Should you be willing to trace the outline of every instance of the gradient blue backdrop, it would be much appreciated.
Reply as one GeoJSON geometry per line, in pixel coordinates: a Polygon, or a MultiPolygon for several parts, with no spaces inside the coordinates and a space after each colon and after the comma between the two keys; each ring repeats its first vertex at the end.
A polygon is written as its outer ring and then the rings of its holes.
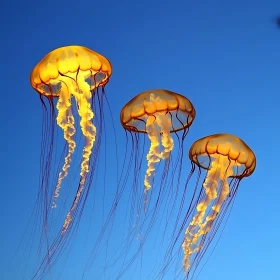
{"type": "MultiPolygon", "coordinates": [[[[113,74],[106,92],[111,106],[119,143],[126,137],[119,123],[119,113],[123,105],[137,93],[150,88],[166,88],[186,95],[196,107],[197,117],[185,145],[186,150],[193,141],[208,134],[226,132],[239,136],[253,149],[257,157],[257,168],[251,177],[242,181],[231,216],[217,247],[198,278],[202,280],[280,280],[279,267],[280,263],[278,238],[280,233],[279,202],[280,195],[278,158],[280,154],[279,146],[280,78],[280,30],[274,25],[274,19],[280,11],[280,2],[276,0],[264,1],[249,0],[221,1],[87,1],[12,1],[1,4],[0,18],[1,44],[1,99],[0,103],[1,125],[1,153],[0,186],[1,190],[0,217],[0,280],[28,279],[29,273],[15,272],[18,263],[10,262],[28,221],[36,197],[38,186],[38,171],[41,133],[41,106],[38,96],[29,83],[29,76],[32,69],[43,56],[57,47],[74,44],[86,46],[108,57],[113,64],[113,74]]],[[[85,259],[82,248],[74,246],[71,252],[76,258],[69,264],[63,264],[65,273],[60,279],[75,280],[80,278],[81,260],[85,259]]],[[[135,280],[148,279],[136,273],[121,278],[135,280]]],[[[92,270],[87,279],[105,279],[92,270]]],[[[27,269],[33,271],[36,266],[31,260],[27,269]]],[[[185,169],[185,176],[189,169],[189,164],[185,169]]],[[[141,268],[145,275],[145,265],[141,268]]],[[[119,146],[121,154],[124,147],[119,146]]]]}

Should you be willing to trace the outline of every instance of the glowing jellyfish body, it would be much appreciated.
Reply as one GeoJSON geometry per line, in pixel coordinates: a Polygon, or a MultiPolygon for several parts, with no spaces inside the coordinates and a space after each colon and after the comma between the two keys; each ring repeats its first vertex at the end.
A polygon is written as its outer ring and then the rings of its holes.
{"type": "Polygon", "coordinates": [[[184,270],[188,273],[190,269],[197,265],[214,236],[221,221],[219,217],[223,218],[225,213],[236,194],[239,182],[243,178],[251,175],[256,167],[256,159],[252,150],[239,138],[229,134],[216,134],[197,140],[191,147],[189,153],[190,160],[199,167],[208,170],[196,204],[196,212],[188,226],[185,232],[185,238],[182,246],[184,254],[184,270]],[[232,179],[230,183],[228,181],[229,177],[232,179]],[[207,235],[209,238],[207,241],[207,235]]]}
{"type": "Polygon", "coordinates": [[[143,92],[135,97],[124,106],[121,112],[121,123],[126,130],[135,133],[146,133],[150,140],[150,148],[147,157],[148,166],[147,167],[144,181],[145,191],[146,192],[151,188],[151,184],[156,168],[155,164],[161,160],[168,159],[170,154],[174,147],[174,141],[171,134],[179,131],[183,129],[186,135],[188,129],[191,125],[195,117],[195,110],[191,102],[185,97],[179,94],[166,90],[158,89],[143,92]]]}
{"type": "Polygon", "coordinates": [[[71,158],[76,146],[74,138],[76,130],[74,117],[72,113],[73,99],[78,107],[78,113],[80,117],[80,125],[85,141],[82,158],[79,188],[71,208],[68,214],[63,227],[63,231],[66,231],[71,220],[71,214],[76,207],[84,187],[86,176],[89,171],[89,163],[96,136],[96,128],[92,121],[94,113],[91,107],[91,100],[93,97],[93,91],[98,87],[104,86],[108,81],[111,74],[111,66],[109,61],[104,57],[87,48],[80,46],[68,46],[54,50],[41,60],[33,70],[30,77],[31,85],[41,95],[46,97],[50,100],[57,99],[57,123],[64,132],[64,137],[68,145],[68,150],[62,170],[59,174],[58,180],[53,199],[53,207],[56,207],[55,199],[59,196],[59,192],[63,179],[67,176],[70,165],[71,158]]]}
{"type": "MultiPolygon", "coordinates": [[[[125,154],[128,155],[125,160],[128,165],[129,174],[133,173],[133,181],[131,189],[131,207],[128,208],[130,212],[129,227],[129,232],[124,242],[124,247],[116,257],[117,261],[126,255],[127,262],[121,267],[125,267],[116,279],[121,279],[124,272],[138,257],[155,223],[160,223],[161,219],[157,219],[159,214],[167,220],[172,214],[179,190],[179,180],[181,171],[183,152],[183,142],[195,118],[196,113],[193,104],[184,96],[168,90],[162,89],[153,89],[140,93],[127,103],[121,110],[120,119],[121,123],[125,130],[127,136],[131,137],[132,141],[127,141],[125,154]],[[128,257],[131,248],[135,246],[137,251],[132,254],[132,258],[128,257]],[[144,170],[143,179],[139,177],[140,170],[144,170]],[[146,153],[146,141],[148,142],[149,149],[146,153]],[[145,212],[143,211],[143,200],[145,212]],[[158,164],[160,161],[163,165],[158,164]],[[173,155],[177,152],[177,156],[173,155]]],[[[125,177],[126,186],[128,176],[126,172],[125,177]]]]}
{"type": "MultiPolygon", "coordinates": [[[[57,206],[57,201],[63,181],[68,174],[71,162],[72,156],[76,148],[75,136],[79,125],[75,125],[75,121],[79,120],[79,124],[84,143],[80,167],[80,178],[77,190],[70,209],[65,219],[61,232],[63,236],[68,230],[78,212],[79,204],[84,205],[90,185],[91,175],[94,170],[95,159],[91,160],[94,145],[97,144],[96,149],[99,149],[99,133],[94,122],[96,116],[100,127],[102,127],[102,115],[95,116],[93,109],[95,102],[99,107],[96,113],[101,112],[103,89],[108,82],[112,72],[111,64],[108,59],[97,53],[85,47],[79,46],[67,46],[53,50],[38,63],[33,70],[30,77],[30,82],[32,86],[40,95],[44,110],[45,115],[44,120],[51,130],[43,130],[42,162],[41,189],[40,191],[44,205],[44,226],[47,227],[47,218],[50,205],[54,208],[57,206]],[[66,142],[66,155],[61,170],[58,174],[57,183],[53,190],[51,197],[51,201],[48,202],[49,175],[53,145],[53,130],[55,119],[57,124],[63,131],[64,138],[66,142]],[[98,92],[98,88],[102,88],[102,96],[98,92]],[[57,101],[56,105],[57,113],[55,111],[54,101],[57,101]],[[87,193],[83,196],[86,187],[87,193]],[[50,109],[46,109],[48,104],[50,109]],[[49,148],[49,151],[44,151],[49,148]]],[[[53,246],[50,250],[57,251],[58,243],[62,241],[61,237],[53,246]]]]}

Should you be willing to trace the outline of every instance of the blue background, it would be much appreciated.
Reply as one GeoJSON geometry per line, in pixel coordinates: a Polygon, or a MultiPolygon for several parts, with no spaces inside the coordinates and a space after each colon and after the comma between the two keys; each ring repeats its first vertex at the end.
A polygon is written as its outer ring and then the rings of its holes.
{"type": "MultiPolygon", "coordinates": [[[[278,159],[279,153],[280,31],[273,22],[280,11],[280,2],[275,0],[265,1],[172,1],[32,1],[12,1],[2,4],[0,13],[1,47],[1,136],[0,140],[1,158],[0,249],[0,279],[6,280],[29,279],[38,265],[36,251],[36,246],[30,247],[31,254],[21,259],[26,240],[26,235],[15,258],[11,261],[28,222],[37,195],[42,118],[39,97],[29,84],[29,76],[32,69],[49,51],[61,46],[76,44],[86,46],[106,56],[113,64],[113,73],[106,92],[112,111],[118,143],[123,143],[126,135],[119,123],[119,113],[123,105],[139,92],[152,88],[164,88],[186,95],[193,103],[197,111],[197,116],[184,145],[186,151],[195,140],[209,134],[227,132],[239,136],[252,148],[257,157],[257,168],[251,177],[242,181],[231,215],[217,247],[199,275],[200,280],[247,280],[280,279],[279,236],[280,232],[279,221],[279,172],[278,159]]],[[[60,279],[80,279],[90,251],[91,242],[80,244],[90,231],[84,224],[88,223],[87,217],[92,216],[89,210],[81,221],[81,229],[74,240],[68,262],[59,262],[56,269],[63,272],[60,279]]],[[[152,248],[146,247],[141,268],[138,260],[121,279],[149,279],[147,272],[152,262],[152,248]]],[[[109,279],[110,268],[104,276],[100,268],[105,261],[100,257],[88,272],[85,279],[109,279]]],[[[118,226],[118,218],[112,233],[112,243],[117,242],[123,228],[118,226]]],[[[126,202],[124,198],[117,212],[119,216],[127,214],[126,202]]],[[[186,157],[182,178],[186,178],[190,168],[190,164],[186,157]]],[[[114,188],[114,180],[109,176],[107,184],[114,188]]],[[[118,154],[124,153],[124,145],[118,145],[118,154]]],[[[114,161],[111,161],[106,172],[110,175],[114,161]]],[[[108,133],[107,140],[110,149],[114,146],[108,133]]],[[[160,233],[155,229],[151,234],[152,238],[160,233]]]]}

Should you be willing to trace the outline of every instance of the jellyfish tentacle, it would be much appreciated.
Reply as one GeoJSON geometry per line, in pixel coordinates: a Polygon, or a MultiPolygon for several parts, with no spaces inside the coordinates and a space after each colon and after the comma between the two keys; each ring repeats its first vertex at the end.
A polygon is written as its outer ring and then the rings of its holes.
{"type": "Polygon", "coordinates": [[[161,158],[164,159],[169,158],[170,152],[173,150],[174,146],[174,141],[171,135],[170,131],[172,127],[172,123],[169,115],[165,114],[160,114],[159,117],[160,125],[162,133],[161,142],[162,145],[164,149],[161,154],[161,158]]]}
{"type": "Polygon", "coordinates": [[[206,198],[200,202],[197,206],[197,213],[194,217],[192,221],[186,230],[185,234],[185,238],[182,246],[184,253],[184,261],[183,261],[185,272],[190,268],[190,258],[192,254],[200,250],[203,245],[203,241],[199,242],[199,238],[204,235],[205,235],[210,231],[212,224],[220,210],[223,203],[226,199],[230,191],[229,186],[227,179],[232,173],[231,169],[228,163],[228,159],[223,156],[218,156],[212,161],[211,166],[203,185],[205,192],[206,198]],[[217,199],[216,203],[211,207],[211,213],[209,214],[205,213],[210,205],[215,199],[217,199]],[[218,196],[219,180],[221,189],[218,196]]]}
{"type": "Polygon", "coordinates": [[[79,86],[78,90],[82,92],[82,93],[75,91],[74,96],[78,105],[78,113],[81,119],[80,124],[82,132],[85,138],[85,143],[83,151],[80,176],[80,182],[79,187],[72,205],[66,217],[63,227],[63,233],[65,233],[69,226],[72,219],[72,213],[76,208],[80,197],[83,191],[87,173],[89,172],[89,162],[92,151],[96,137],[96,129],[95,125],[91,121],[94,117],[93,109],[92,111],[91,106],[91,102],[92,94],[90,90],[90,86],[84,81],[83,75],[79,75],[77,78],[79,86]]]}
{"type": "Polygon", "coordinates": [[[159,133],[156,121],[153,116],[149,116],[147,119],[146,128],[147,133],[149,138],[151,142],[149,151],[147,155],[147,168],[144,181],[145,190],[145,194],[151,187],[151,183],[150,181],[154,174],[155,170],[155,164],[160,161],[161,157],[159,147],[160,149],[160,133],[159,133]]]}
{"type": "Polygon", "coordinates": [[[81,179],[80,184],[83,185],[85,181],[86,175],[89,170],[89,162],[92,151],[96,137],[96,129],[95,125],[91,121],[94,117],[93,111],[91,107],[91,102],[92,94],[90,90],[90,86],[84,81],[84,79],[79,76],[79,86],[83,93],[83,94],[78,96],[80,97],[76,99],[79,106],[79,110],[78,112],[81,118],[80,123],[81,128],[83,134],[85,138],[85,144],[83,152],[83,160],[81,164],[81,174],[80,172],[81,179]]]}
{"type": "Polygon", "coordinates": [[[219,197],[216,203],[211,208],[211,214],[208,215],[204,223],[201,228],[201,235],[202,235],[209,232],[212,226],[212,224],[216,217],[220,211],[223,203],[227,198],[230,192],[230,188],[226,178],[222,179],[224,180],[221,179],[220,186],[221,188],[219,197]]]}
{"type": "Polygon", "coordinates": [[[62,129],[64,133],[64,137],[68,145],[68,152],[65,158],[64,163],[62,170],[59,175],[56,187],[54,193],[52,204],[52,208],[56,208],[56,200],[59,196],[61,185],[63,180],[68,174],[68,170],[70,167],[71,158],[74,152],[76,145],[74,138],[75,132],[76,132],[75,127],[75,123],[71,108],[72,104],[71,103],[71,96],[68,90],[63,90],[60,95],[58,99],[57,106],[58,113],[57,118],[57,123],[62,129]]]}
{"type": "MultiPolygon", "coordinates": [[[[163,112],[157,112],[156,116],[150,116],[147,118],[146,131],[151,142],[150,148],[149,152],[147,156],[148,166],[146,172],[144,183],[145,189],[145,194],[151,187],[150,178],[153,177],[155,170],[155,164],[161,160],[168,158],[174,146],[174,141],[171,136],[170,132],[172,125],[169,115],[168,116],[165,111],[163,112]],[[163,147],[163,151],[160,152],[160,144],[163,147]]],[[[156,111],[156,106],[164,102],[159,96],[155,98],[155,96],[152,92],[150,95],[150,101],[145,101],[144,104],[148,111],[156,111]]]]}
{"type": "Polygon", "coordinates": [[[147,156],[148,166],[146,172],[144,183],[145,189],[146,193],[151,187],[150,178],[154,175],[155,169],[155,164],[161,160],[168,158],[174,146],[174,141],[170,134],[170,129],[172,125],[170,119],[167,115],[163,114],[159,114],[155,120],[152,116],[148,117],[147,122],[146,128],[148,136],[151,142],[150,148],[149,152],[147,156]],[[160,144],[163,148],[164,151],[160,152],[160,144]]]}

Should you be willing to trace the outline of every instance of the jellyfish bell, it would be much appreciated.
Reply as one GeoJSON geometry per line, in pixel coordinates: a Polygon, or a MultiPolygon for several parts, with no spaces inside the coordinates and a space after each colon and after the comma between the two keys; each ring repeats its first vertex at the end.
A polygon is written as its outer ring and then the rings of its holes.
{"type": "Polygon", "coordinates": [[[234,199],[237,192],[238,186],[242,178],[250,176],[254,172],[256,165],[256,158],[254,153],[244,141],[237,137],[229,134],[216,134],[197,140],[191,147],[189,153],[189,157],[192,163],[199,167],[207,171],[203,184],[195,205],[196,211],[185,232],[185,237],[182,246],[184,254],[184,269],[188,274],[191,269],[195,269],[205,252],[213,238],[230,204],[234,199]]]}
{"type": "Polygon", "coordinates": [[[224,161],[229,161],[230,166],[233,170],[233,174],[227,177],[247,177],[251,175],[254,171],[256,166],[256,160],[255,156],[253,152],[244,141],[237,137],[229,134],[216,134],[214,135],[208,136],[196,141],[191,147],[189,152],[189,156],[190,160],[198,166],[204,169],[209,170],[212,162],[216,160],[217,162],[217,158],[224,161]]]}
{"type": "Polygon", "coordinates": [[[109,60],[101,55],[83,46],[67,46],[59,48],[52,51],[41,60],[33,69],[30,76],[30,82],[33,88],[41,94],[45,96],[59,97],[59,94],[55,88],[56,85],[66,80],[65,86],[74,85],[74,87],[79,88],[78,81],[83,84],[87,83],[90,86],[89,90],[91,91],[100,86],[105,86],[109,80],[112,70],[109,60]],[[68,80],[72,80],[72,83],[68,80]]]}
{"type": "Polygon", "coordinates": [[[168,90],[160,89],[155,89],[143,92],[139,94],[129,101],[123,108],[120,115],[120,119],[121,123],[126,130],[135,131],[144,133],[148,133],[146,128],[145,121],[148,117],[153,116],[155,119],[157,115],[169,115],[169,118],[173,120],[172,125],[170,128],[170,132],[174,132],[186,129],[191,125],[196,115],[194,107],[189,99],[184,96],[174,92],[168,90]],[[138,122],[142,120],[144,122],[138,122]]]}
{"type": "Polygon", "coordinates": [[[103,56],[83,46],[65,46],[52,51],[43,58],[33,69],[30,76],[30,81],[31,85],[40,95],[44,110],[44,125],[48,127],[43,129],[41,161],[40,189],[39,194],[42,211],[43,221],[43,228],[47,228],[48,220],[48,215],[51,207],[56,209],[63,181],[69,173],[72,157],[77,147],[75,137],[77,133],[84,139],[80,167],[80,178],[75,196],[72,201],[71,206],[65,218],[59,237],[48,250],[54,253],[48,255],[48,259],[45,258],[42,266],[49,264],[51,258],[58,252],[59,246],[67,237],[76,217],[80,219],[88,194],[95,169],[100,146],[100,140],[103,124],[103,112],[102,108],[103,104],[104,89],[109,80],[112,73],[112,69],[110,61],[103,56]],[[66,155],[58,173],[57,179],[54,187],[50,186],[49,180],[52,160],[52,153],[54,145],[54,132],[55,121],[62,130],[66,145],[66,155]],[[79,125],[75,125],[77,121],[79,121],[79,125]],[[100,87],[102,89],[101,96],[100,93],[100,87]],[[80,125],[80,131],[77,129],[80,125]]]}

